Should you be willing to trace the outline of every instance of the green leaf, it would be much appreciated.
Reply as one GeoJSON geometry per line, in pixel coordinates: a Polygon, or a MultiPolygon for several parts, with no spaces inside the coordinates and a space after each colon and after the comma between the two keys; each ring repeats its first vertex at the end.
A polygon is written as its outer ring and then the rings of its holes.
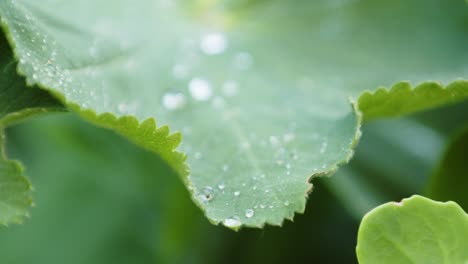
{"type": "Polygon", "coordinates": [[[358,234],[357,256],[360,264],[373,263],[402,263],[414,263],[463,264],[468,262],[468,239],[468,216],[459,205],[453,202],[437,202],[424,197],[415,195],[398,203],[391,202],[380,206],[368,213],[363,219],[358,234]]]}
{"type": "MultiPolygon", "coordinates": [[[[293,5],[283,1],[196,1],[191,3],[160,1],[63,1],[5,0],[0,3],[0,14],[20,63],[19,69],[30,84],[37,84],[51,92],[89,121],[116,130],[141,146],[154,151],[178,173],[210,220],[235,229],[242,225],[259,227],[267,223],[277,225],[304,210],[311,177],[331,173],[341,164],[349,160],[360,134],[360,113],[354,110],[346,97],[357,98],[362,91],[404,80],[416,83],[429,79],[447,83],[466,75],[468,52],[466,48],[466,9],[463,1],[395,1],[379,4],[369,0],[338,3],[327,1],[299,1],[293,5]],[[157,129],[154,121],[141,121],[152,117],[185,135],[180,151],[187,153],[188,174],[184,155],[174,150],[180,136],[168,136],[168,128],[157,129]]],[[[400,110],[392,108],[398,114],[414,111],[455,100],[440,101],[437,96],[446,90],[436,88],[430,96],[417,92],[411,101],[425,100],[416,107],[400,110]]],[[[375,100],[365,99],[367,110],[383,99],[375,94],[375,100]]],[[[459,81],[456,86],[465,91],[468,87],[467,81],[459,81]]],[[[389,92],[387,97],[394,98],[395,92],[389,92]]],[[[461,92],[457,96],[464,97],[467,93],[461,92]]]]}
{"type": "Polygon", "coordinates": [[[449,86],[443,87],[437,83],[424,83],[418,86],[413,89],[409,83],[403,82],[393,86],[390,91],[384,88],[380,88],[373,92],[367,92],[362,94],[359,98],[359,108],[364,114],[363,119],[366,121],[378,118],[399,116],[446,104],[459,102],[468,96],[467,82],[463,81],[452,82],[449,86]]]}
{"type": "Polygon", "coordinates": [[[31,203],[31,185],[29,181],[23,174],[23,170],[21,166],[18,162],[7,159],[4,147],[4,131],[5,127],[19,121],[31,116],[46,112],[55,111],[63,111],[61,104],[50,96],[47,92],[36,88],[34,89],[25,87],[25,80],[16,74],[16,68],[17,64],[13,58],[8,44],[3,35],[0,35],[0,138],[0,225],[7,225],[11,223],[20,223],[28,214],[27,210],[31,203]]]}
{"type": "Polygon", "coordinates": [[[18,162],[9,160],[4,155],[2,146],[0,150],[2,151],[2,156],[0,159],[0,186],[1,190],[0,195],[0,225],[7,225],[11,223],[21,223],[25,217],[29,216],[27,208],[28,209],[32,202],[31,195],[31,185],[28,179],[23,174],[23,170],[21,166],[18,162]]]}
{"type": "Polygon", "coordinates": [[[468,179],[467,174],[468,170],[467,157],[466,157],[468,146],[468,127],[466,127],[458,132],[451,141],[440,163],[434,172],[430,181],[426,189],[425,195],[433,199],[440,200],[452,200],[457,202],[460,206],[466,210],[468,210],[468,192],[467,194],[468,179]]]}

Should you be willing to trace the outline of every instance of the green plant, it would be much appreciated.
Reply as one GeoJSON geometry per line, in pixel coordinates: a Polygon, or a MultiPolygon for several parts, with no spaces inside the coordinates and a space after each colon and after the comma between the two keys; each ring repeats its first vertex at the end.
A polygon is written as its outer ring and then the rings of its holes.
{"type": "MultiPolygon", "coordinates": [[[[375,190],[371,180],[354,180],[350,175],[361,174],[373,165],[393,174],[392,186],[404,186],[401,190],[388,192],[400,196],[422,191],[423,182],[414,183],[388,168],[389,162],[412,151],[404,147],[374,162],[371,155],[363,154],[362,166],[338,168],[351,160],[361,135],[361,125],[376,126],[377,135],[389,136],[379,130],[378,119],[414,115],[402,123],[389,123],[399,143],[409,146],[403,127],[416,131],[425,124],[421,138],[430,133],[428,128],[435,125],[414,114],[424,110],[463,102],[468,96],[467,63],[467,8],[463,1],[393,1],[389,3],[375,3],[371,1],[298,1],[294,4],[282,1],[143,1],[61,1],[3,0],[0,5],[3,32],[0,42],[2,128],[28,117],[44,113],[70,111],[91,123],[114,131],[148,152],[163,165],[153,172],[163,174],[159,178],[177,175],[185,185],[194,201],[210,221],[237,230],[243,226],[262,228],[266,225],[282,225],[285,219],[293,219],[295,212],[304,213],[314,179],[337,172],[335,177],[323,179],[325,187],[341,200],[349,212],[358,219],[370,209],[387,200],[385,192],[375,190]]],[[[0,184],[0,224],[21,222],[28,213],[31,197],[30,185],[17,162],[10,161],[4,156],[0,184]]],[[[465,183],[451,189],[452,183],[465,173],[462,143],[455,143],[434,175],[427,193],[428,198],[452,200],[466,206],[465,183]],[[444,180],[447,176],[461,175],[454,180],[444,180]]],[[[430,203],[421,202],[421,211],[430,212],[430,203]]],[[[462,103],[461,122],[466,122],[466,109],[462,103]]],[[[387,212],[376,208],[367,218],[387,212]]],[[[428,166],[434,161],[424,156],[420,159],[428,166]]],[[[365,219],[360,234],[370,229],[365,219]]],[[[416,147],[437,142],[430,139],[416,147]]],[[[466,223],[459,228],[466,231],[466,223]]]]}

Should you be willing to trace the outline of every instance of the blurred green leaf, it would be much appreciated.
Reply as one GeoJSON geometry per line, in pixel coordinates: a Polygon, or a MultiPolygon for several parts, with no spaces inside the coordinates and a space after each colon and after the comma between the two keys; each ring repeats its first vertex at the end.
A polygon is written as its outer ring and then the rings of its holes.
{"type": "Polygon", "coordinates": [[[53,115],[26,122],[7,130],[9,141],[7,147],[9,156],[22,160],[25,165],[26,171],[38,191],[34,193],[35,206],[31,210],[32,217],[23,225],[0,229],[0,263],[16,264],[33,263],[40,264],[63,263],[77,264],[134,263],[206,263],[209,259],[209,255],[204,253],[212,242],[219,235],[213,233],[204,245],[200,245],[199,238],[207,224],[201,213],[192,204],[187,193],[175,174],[164,162],[148,152],[129,143],[112,132],[97,128],[86,123],[71,115],[53,115]]]}
{"type": "MultiPolygon", "coordinates": [[[[0,3],[0,13],[20,64],[19,68],[31,84],[40,84],[93,123],[113,129],[140,145],[155,152],[182,176],[196,203],[200,205],[211,221],[236,229],[243,225],[259,227],[266,223],[278,225],[304,209],[311,175],[328,174],[350,159],[359,136],[359,115],[350,107],[347,96],[357,97],[362,91],[404,80],[417,83],[430,78],[447,83],[467,74],[466,23],[467,14],[464,1],[395,1],[377,4],[373,1],[299,1],[293,5],[283,1],[262,1],[254,3],[226,1],[198,1],[188,4],[181,2],[117,0],[110,5],[105,1],[61,1],[7,0],[0,3]],[[149,117],[156,117],[163,123],[183,132],[185,136],[181,151],[187,153],[191,174],[188,178],[184,155],[174,150],[180,139],[178,135],[169,136],[167,127],[157,128],[152,119],[139,123],[149,117]]],[[[406,98],[403,104],[390,103],[386,110],[373,111],[372,115],[392,115],[405,113],[457,100],[466,96],[467,82],[459,81],[446,87],[436,83],[426,83],[413,90],[406,84],[398,84],[382,97],[382,90],[363,100],[365,111],[381,106],[382,101],[400,98],[398,87],[405,86],[406,98]],[[460,92],[454,97],[439,97],[447,93],[454,94],[453,89],[460,92]]]]}
{"type": "Polygon", "coordinates": [[[453,264],[457,263],[464,264],[468,259],[468,239],[468,216],[459,205],[453,202],[437,202],[421,196],[413,196],[398,203],[391,202],[380,206],[371,211],[363,219],[359,231],[357,248],[356,248],[358,259],[360,264],[373,263],[394,263],[409,264],[416,263],[453,264]]]}
{"type": "Polygon", "coordinates": [[[42,113],[63,110],[62,105],[45,91],[35,88],[26,88],[24,79],[16,74],[16,68],[17,64],[12,55],[11,50],[4,36],[0,34],[0,138],[0,225],[7,225],[10,223],[19,223],[23,221],[25,217],[29,215],[27,210],[31,203],[31,185],[29,181],[23,174],[23,170],[21,166],[18,162],[7,159],[4,150],[4,131],[5,127],[28,117],[42,113]]]}
{"type": "Polygon", "coordinates": [[[449,144],[440,163],[434,172],[426,189],[425,195],[433,199],[440,200],[451,200],[457,202],[460,206],[466,210],[468,209],[468,191],[467,193],[468,179],[467,174],[468,170],[467,157],[466,158],[468,147],[468,127],[465,127],[455,135],[449,144]]]}
{"type": "Polygon", "coordinates": [[[31,185],[28,179],[23,174],[23,170],[21,166],[18,162],[7,159],[3,153],[3,146],[1,146],[0,151],[2,151],[2,156],[0,159],[0,186],[1,190],[0,195],[0,225],[7,225],[10,223],[22,223],[25,217],[29,216],[28,209],[32,202],[31,199],[31,185]]]}
{"type": "MultiPolygon", "coordinates": [[[[325,186],[329,188],[355,218],[359,220],[370,210],[388,201],[399,200],[414,194],[422,193],[433,165],[438,161],[443,149],[445,136],[426,124],[422,123],[413,116],[405,118],[376,121],[368,123],[363,127],[363,137],[351,162],[342,168],[332,177],[324,179],[325,186]]],[[[437,114],[438,110],[433,110],[431,114],[437,114]]]]}

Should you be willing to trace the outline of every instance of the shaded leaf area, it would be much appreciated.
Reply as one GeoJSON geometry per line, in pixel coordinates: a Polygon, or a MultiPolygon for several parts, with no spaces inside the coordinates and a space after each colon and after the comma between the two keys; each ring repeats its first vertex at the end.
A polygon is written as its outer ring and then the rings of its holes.
{"type": "Polygon", "coordinates": [[[51,96],[48,92],[35,88],[30,88],[26,87],[25,78],[18,75],[17,70],[18,63],[14,58],[10,47],[6,39],[4,34],[0,32],[0,117],[1,127],[3,127],[32,115],[50,111],[64,111],[65,109],[60,102],[51,96]]]}
{"type": "Polygon", "coordinates": [[[435,168],[436,164],[440,163],[443,157],[443,151],[453,134],[467,123],[466,114],[468,110],[468,102],[464,102],[417,113],[405,118],[372,121],[365,124],[362,131],[365,136],[361,140],[355,155],[349,164],[341,169],[331,177],[324,179],[324,183],[355,219],[360,219],[368,212],[379,205],[389,201],[397,201],[414,194],[426,194],[427,184],[435,168]]]}
{"type": "MultiPolygon", "coordinates": [[[[31,217],[25,225],[1,229],[0,244],[1,251],[0,263],[169,263],[178,263],[189,262],[194,254],[199,259],[204,251],[197,246],[202,226],[206,227],[206,221],[192,204],[185,190],[173,171],[161,160],[150,153],[123,140],[112,132],[99,129],[80,120],[75,116],[68,114],[42,117],[23,123],[8,130],[9,141],[8,154],[23,161],[34,185],[39,191],[35,192],[35,205],[31,210],[31,217]]],[[[194,257],[194,263],[204,263],[199,261],[194,257]]]]}
{"type": "Polygon", "coordinates": [[[357,247],[356,249],[359,263],[363,264],[370,263],[400,263],[404,264],[421,263],[465,263],[468,259],[468,240],[468,216],[459,205],[453,202],[437,202],[424,197],[415,195],[399,203],[391,202],[378,207],[367,214],[364,218],[359,229],[357,247]]]}
{"type": "Polygon", "coordinates": [[[11,223],[21,223],[28,214],[27,210],[31,203],[31,186],[29,181],[23,174],[23,170],[20,164],[16,161],[8,160],[4,152],[4,128],[12,123],[17,122],[31,116],[46,112],[55,111],[63,111],[64,109],[62,105],[45,91],[35,88],[26,88],[25,83],[25,79],[16,74],[17,63],[13,58],[10,48],[3,34],[0,34],[0,138],[0,156],[0,225],[7,225],[11,223]]]}
{"type": "Polygon", "coordinates": [[[419,122],[416,117],[372,122],[363,126],[363,132],[366,136],[362,139],[353,159],[349,164],[341,169],[332,177],[324,179],[325,184],[357,219],[361,219],[367,212],[379,205],[392,200],[400,200],[413,194],[422,192],[429,175],[433,166],[438,160],[444,145],[444,136],[436,132],[430,127],[419,122]]]}
{"type": "Polygon", "coordinates": [[[440,163],[435,170],[426,188],[425,195],[436,200],[451,200],[457,202],[460,206],[466,210],[468,209],[468,194],[466,190],[468,185],[468,171],[467,156],[466,158],[468,147],[468,127],[465,127],[455,135],[448,146],[440,163]]]}
{"type": "Polygon", "coordinates": [[[46,264],[66,263],[75,264],[154,263],[256,263],[260,262],[283,263],[290,261],[297,263],[355,263],[354,245],[358,227],[358,222],[350,218],[340,205],[319,181],[317,191],[311,194],[314,203],[309,203],[306,214],[297,216],[294,223],[286,223],[282,228],[268,227],[262,230],[246,229],[236,233],[210,225],[199,210],[192,203],[184,187],[169,167],[161,159],[155,159],[153,154],[134,146],[112,132],[96,128],[70,115],[43,117],[23,123],[8,130],[9,141],[8,148],[10,156],[23,160],[37,190],[35,195],[36,206],[31,209],[32,218],[24,225],[0,229],[0,263],[19,264],[27,263],[46,264]],[[329,248],[339,250],[339,254],[329,248]],[[44,156],[44,149],[49,150],[44,156]]]}
{"type": "MultiPolygon", "coordinates": [[[[30,0],[0,2],[0,13],[20,62],[20,69],[30,83],[37,83],[55,94],[90,121],[118,131],[140,145],[155,152],[182,176],[195,201],[212,221],[236,229],[242,225],[260,227],[266,223],[278,225],[298,212],[304,212],[307,193],[311,187],[307,180],[313,175],[328,174],[350,159],[359,136],[359,118],[347,100],[348,96],[356,97],[365,90],[407,79],[414,84],[430,79],[444,83],[440,88],[467,73],[466,26],[467,10],[464,1],[395,1],[377,4],[373,1],[352,1],[340,3],[327,1],[300,1],[292,5],[283,1],[261,1],[253,5],[241,0],[237,6],[234,1],[183,3],[185,2],[112,0],[112,9],[104,2],[88,1],[38,2],[30,0]],[[191,176],[187,176],[183,155],[173,150],[177,137],[167,137],[167,128],[157,142],[147,128],[156,130],[156,126],[142,121],[149,117],[157,117],[159,122],[182,132],[185,136],[180,150],[187,153],[191,176]],[[98,117],[112,121],[102,123],[98,117]],[[134,132],[141,126],[144,133],[134,132]]],[[[406,109],[407,101],[399,109],[392,103],[388,104],[396,113],[381,108],[378,112],[383,116],[401,114],[457,100],[455,96],[442,100],[438,99],[446,90],[438,89],[430,95],[417,89],[412,99],[418,107],[406,109]]],[[[382,102],[380,93],[376,93],[366,106],[382,102]]],[[[397,98],[397,88],[382,97],[397,98]]],[[[459,97],[465,96],[466,83],[462,81],[459,97]]]]}

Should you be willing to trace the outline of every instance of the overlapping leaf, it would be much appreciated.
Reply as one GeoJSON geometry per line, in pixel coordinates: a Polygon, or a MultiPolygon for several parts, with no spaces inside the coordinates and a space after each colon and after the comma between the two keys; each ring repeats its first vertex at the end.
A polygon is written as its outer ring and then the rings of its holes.
{"type": "Polygon", "coordinates": [[[7,159],[4,147],[4,128],[8,125],[33,115],[51,111],[55,111],[63,109],[59,102],[52,97],[47,92],[37,89],[30,89],[26,88],[24,79],[20,77],[16,74],[16,68],[17,64],[11,55],[11,51],[3,35],[0,38],[0,140],[0,225],[22,222],[24,217],[28,215],[27,209],[31,203],[31,186],[29,181],[23,174],[23,170],[21,166],[18,162],[7,159]]]}
{"type": "Polygon", "coordinates": [[[459,205],[453,202],[442,203],[420,196],[414,196],[399,203],[388,203],[380,206],[373,210],[364,217],[359,230],[357,250],[358,259],[360,264],[373,263],[439,263],[443,264],[456,263],[466,263],[468,259],[468,242],[466,238],[468,234],[468,216],[459,205]]]}
{"type": "Polygon", "coordinates": [[[468,184],[468,176],[467,178],[468,165],[466,161],[466,155],[468,147],[468,127],[464,127],[454,138],[450,143],[442,160],[435,171],[427,187],[426,194],[429,198],[441,200],[452,200],[457,202],[463,208],[467,211],[468,205],[468,194],[466,191],[468,184]]]}

